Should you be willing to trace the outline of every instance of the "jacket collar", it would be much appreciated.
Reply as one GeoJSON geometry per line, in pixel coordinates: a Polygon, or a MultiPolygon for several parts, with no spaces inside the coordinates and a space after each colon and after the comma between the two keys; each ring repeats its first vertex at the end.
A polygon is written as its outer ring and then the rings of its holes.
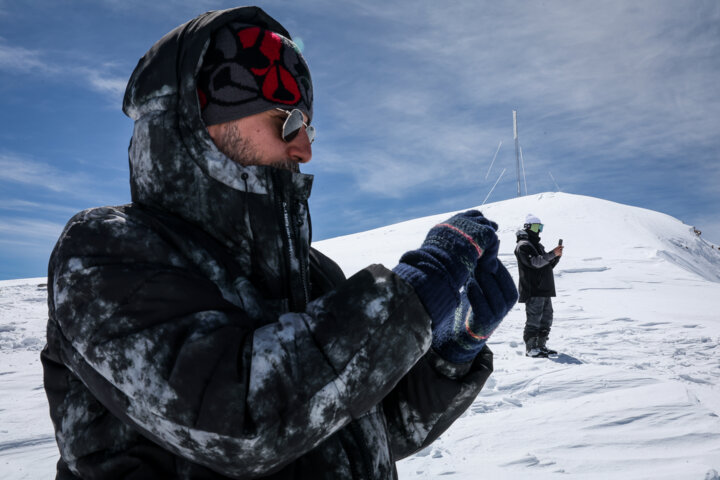
{"type": "Polygon", "coordinates": [[[516,232],[516,238],[517,242],[528,241],[537,246],[540,242],[540,238],[538,234],[534,232],[527,230],[523,229],[516,232]]]}

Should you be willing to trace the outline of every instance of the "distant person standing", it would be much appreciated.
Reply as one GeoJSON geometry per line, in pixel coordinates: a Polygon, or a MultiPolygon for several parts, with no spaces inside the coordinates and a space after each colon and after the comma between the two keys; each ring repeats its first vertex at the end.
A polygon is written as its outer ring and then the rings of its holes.
{"type": "Polygon", "coordinates": [[[526,304],[526,323],[523,336],[526,347],[526,356],[533,357],[546,357],[553,354],[557,354],[556,350],[549,349],[546,345],[553,320],[553,310],[551,298],[556,296],[554,281],[553,268],[558,264],[564,248],[561,244],[548,253],[540,242],[540,234],[543,230],[543,224],[539,218],[532,214],[528,214],[523,229],[517,232],[517,241],[515,252],[518,261],[519,275],[519,302],[526,304]]]}

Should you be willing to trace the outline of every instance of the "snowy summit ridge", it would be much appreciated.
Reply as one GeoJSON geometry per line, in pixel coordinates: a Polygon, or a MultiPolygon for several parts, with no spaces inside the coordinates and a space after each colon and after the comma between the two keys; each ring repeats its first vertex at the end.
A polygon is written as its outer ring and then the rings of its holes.
{"type": "MultiPolygon", "coordinates": [[[[474,207],[501,226],[498,232],[501,242],[500,253],[503,259],[512,254],[516,243],[515,232],[521,228],[528,213],[537,214],[547,227],[541,238],[546,248],[556,245],[559,238],[563,238],[568,254],[563,260],[560,271],[568,269],[568,264],[582,268],[594,268],[578,262],[601,263],[597,257],[621,261],[664,260],[710,281],[720,282],[720,250],[694,233],[694,228],[666,214],[591,197],[564,193],[542,193],[474,207]]],[[[404,251],[418,247],[429,229],[437,223],[465,209],[412,220],[360,233],[313,243],[314,246],[338,261],[346,274],[351,274],[373,262],[393,266],[404,251]],[[355,255],[342,255],[350,245],[355,255]]]]}
{"type": "MultiPolygon", "coordinates": [[[[495,354],[495,372],[469,410],[432,445],[398,463],[400,478],[512,479],[530,477],[534,479],[677,479],[720,480],[720,261],[720,250],[694,233],[693,227],[665,214],[580,195],[545,193],[475,207],[500,225],[500,257],[516,280],[515,233],[530,212],[545,222],[542,243],[550,249],[562,238],[566,249],[555,271],[558,296],[554,301],[555,321],[548,345],[562,352],[556,360],[525,358],[523,341],[524,307],[516,305],[488,343],[495,354]]],[[[58,456],[43,388],[39,353],[44,343],[47,315],[45,278],[0,281],[0,472],[3,479],[52,478],[58,456]]],[[[348,276],[371,263],[382,263],[392,268],[404,251],[418,247],[431,227],[456,212],[447,212],[313,244],[336,261],[348,276]]]]}

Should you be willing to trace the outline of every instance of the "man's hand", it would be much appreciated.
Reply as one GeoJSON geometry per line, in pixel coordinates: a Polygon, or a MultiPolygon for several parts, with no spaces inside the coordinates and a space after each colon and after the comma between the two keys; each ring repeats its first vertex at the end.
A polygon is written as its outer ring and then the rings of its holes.
{"type": "Polygon", "coordinates": [[[433,348],[441,357],[450,362],[459,364],[471,362],[483,347],[488,339],[517,301],[518,294],[514,281],[502,263],[497,261],[493,272],[479,266],[465,285],[460,304],[453,313],[433,328],[433,348]]]}
{"type": "Polygon", "coordinates": [[[498,241],[496,233],[497,224],[485,218],[479,211],[468,211],[454,216],[432,228],[420,248],[405,253],[393,271],[413,286],[417,294],[431,317],[434,326],[445,319],[457,306],[460,300],[459,292],[478,264],[478,259],[482,258],[481,262],[488,271],[495,268],[498,241]]]}
{"type": "MultiPolygon", "coordinates": [[[[481,255],[490,261],[497,256],[498,241],[496,233],[498,225],[487,219],[479,211],[471,210],[456,215],[432,228],[429,232],[421,248],[438,247],[450,254],[467,267],[468,274],[474,270],[481,255]]],[[[467,274],[458,287],[462,286],[467,278],[467,274]]]]}
{"type": "Polygon", "coordinates": [[[564,246],[559,245],[552,250],[552,253],[557,257],[561,257],[563,252],[564,246]]]}

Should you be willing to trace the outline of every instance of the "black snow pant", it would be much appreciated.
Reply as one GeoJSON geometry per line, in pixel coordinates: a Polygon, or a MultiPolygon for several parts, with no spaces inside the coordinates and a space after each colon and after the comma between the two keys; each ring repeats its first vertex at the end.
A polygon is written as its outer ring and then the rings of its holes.
{"type": "Polygon", "coordinates": [[[542,344],[547,340],[553,321],[553,310],[551,297],[531,297],[526,302],[526,323],[523,338],[527,345],[529,339],[538,338],[542,344]]]}

